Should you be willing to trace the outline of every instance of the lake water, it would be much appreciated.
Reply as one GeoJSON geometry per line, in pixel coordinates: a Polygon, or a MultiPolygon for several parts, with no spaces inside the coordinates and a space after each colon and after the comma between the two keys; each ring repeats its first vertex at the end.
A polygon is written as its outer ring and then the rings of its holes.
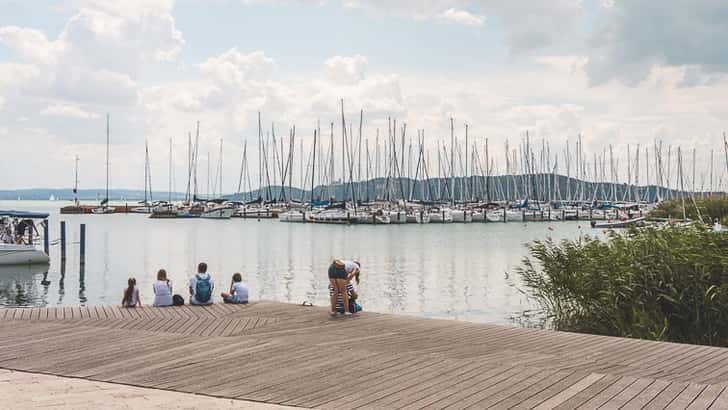
{"type": "Polygon", "coordinates": [[[51,246],[51,267],[0,268],[0,304],[8,306],[39,306],[120,303],[128,277],[136,277],[143,302],[150,303],[153,297],[151,288],[159,268],[166,268],[177,292],[186,296],[187,279],[201,260],[207,262],[217,284],[216,294],[227,289],[233,272],[240,272],[250,288],[251,298],[293,303],[311,302],[319,306],[328,304],[327,269],[333,257],[358,258],[363,262],[359,297],[365,310],[490,323],[513,324],[512,318],[533,307],[519,290],[520,282],[514,269],[526,254],[525,243],[550,236],[555,239],[575,238],[583,234],[597,234],[586,222],[437,224],[376,226],[366,225],[348,226],[282,223],[276,220],[212,220],[198,219],[152,220],[143,215],[124,214],[106,215],[60,215],[57,210],[67,202],[33,201],[0,201],[0,209],[45,211],[50,213],[51,240],[60,238],[59,221],[66,220],[69,245],[66,265],[61,265],[59,245],[51,246]],[[82,222],[87,226],[87,252],[84,273],[79,269],[79,226],[82,222]]]}

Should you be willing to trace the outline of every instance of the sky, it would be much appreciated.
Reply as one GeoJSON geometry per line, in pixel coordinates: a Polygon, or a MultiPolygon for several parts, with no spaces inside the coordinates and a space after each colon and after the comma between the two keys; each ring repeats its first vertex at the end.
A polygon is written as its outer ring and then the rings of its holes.
{"type": "MultiPolygon", "coordinates": [[[[528,135],[537,146],[547,142],[558,172],[566,173],[566,144],[572,154],[579,134],[588,160],[613,148],[615,175],[622,181],[636,173],[635,149],[650,151],[641,161],[643,181],[657,141],[671,147],[674,166],[677,146],[685,152],[684,169],[690,175],[695,151],[696,185],[707,187],[713,149],[715,181],[728,186],[722,137],[728,116],[728,23],[728,3],[720,0],[627,1],[605,0],[396,0],[128,0],[120,3],[101,0],[0,0],[0,189],[73,186],[75,157],[79,157],[79,187],[96,189],[105,185],[106,117],[110,119],[110,184],[112,188],[143,188],[146,140],[149,148],[153,189],[168,189],[171,145],[173,187],[181,191],[186,183],[187,139],[200,121],[199,172],[203,181],[222,164],[223,192],[237,191],[244,145],[253,184],[257,185],[258,111],[265,135],[275,127],[277,137],[286,139],[295,125],[295,171],[307,162],[319,120],[327,144],[329,124],[335,123],[336,144],[340,144],[342,98],[347,123],[358,133],[360,113],[363,109],[363,139],[373,146],[379,129],[381,144],[386,136],[389,117],[407,125],[406,139],[417,141],[418,129],[424,132],[426,149],[434,159],[438,145],[449,140],[450,117],[454,119],[456,139],[462,143],[467,123],[470,143],[482,149],[487,137],[494,171],[504,172],[506,140],[513,149],[528,135]]],[[[304,177],[298,170],[293,183],[304,177]]]]}

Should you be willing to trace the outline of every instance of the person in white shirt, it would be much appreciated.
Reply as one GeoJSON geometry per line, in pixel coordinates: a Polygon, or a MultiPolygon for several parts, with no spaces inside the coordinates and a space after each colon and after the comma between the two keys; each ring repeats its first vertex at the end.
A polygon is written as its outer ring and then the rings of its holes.
{"type": "Polygon", "coordinates": [[[165,269],[160,269],[157,274],[157,281],[153,285],[154,298],[153,305],[158,307],[169,306],[173,306],[172,286],[171,282],[167,278],[167,273],[165,269]]]}
{"type": "Polygon", "coordinates": [[[212,297],[214,288],[214,282],[210,274],[207,273],[207,264],[201,261],[198,265],[197,274],[192,276],[189,282],[190,304],[195,305],[208,305],[213,303],[212,297]]]}
{"type": "Polygon", "coordinates": [[[242,277],[240,273],[236,273],[233,275],[229,294],[228,292],[222,292],[221,295],[225,303],[244,304],[248,303],[248,298],[249,294],[248,290],[245,286],[242,281],[242,277]]]}

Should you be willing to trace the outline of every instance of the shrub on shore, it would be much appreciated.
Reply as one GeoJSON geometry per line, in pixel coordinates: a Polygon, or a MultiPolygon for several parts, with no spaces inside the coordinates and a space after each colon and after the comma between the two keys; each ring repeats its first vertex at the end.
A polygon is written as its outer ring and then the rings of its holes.
{"type": "MultiPolygon", "coordinates": [[[[699,210],[704,222],[711,223],[717,218],[724,223],[728,223],[728,198],[724,197],[713,196],[705,199],[696,199],[694,204],[690,198],[685,198],[685,214],[689,220],[699,220],[698,211],[699,210]]],[[[649,216],[656,218],[666,218],[683,219],[683,202],[680,198],[673,200],[660,202],[655,209],[650,212],[649,216]]]]}
{"type": "Polygon", "coordinates": [[[518,271],[529,296],[534,298],[542,309],[547,324],[558,330],[728,347],[728,233],[715,233],[701,227],[679,227],[663,229],[650,228],[610,234],[608,241],[587,237],[555,243],[551,240],[536,241],[528,245],[531,257],[526,257],[518,271]]]}

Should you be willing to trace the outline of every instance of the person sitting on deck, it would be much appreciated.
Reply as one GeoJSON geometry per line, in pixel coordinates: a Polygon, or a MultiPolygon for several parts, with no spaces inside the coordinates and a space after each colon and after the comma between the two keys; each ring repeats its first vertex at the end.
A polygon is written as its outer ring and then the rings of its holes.
{"type": "Polygon", "coordinates": [[[222,298],[225,303],[242,304],[248,304],[248,290],[245,286],[242,281],[242,277],[240,273],[236,273],[233,275],[229,294],[225,292],[220,293],[222,298]]]}
{"type": "Polygon", "coordinates": [[[132,277],[128,279],[128,287],[125,289],[122,301],[122,307],[132,308],[137,306],[141,307],[141,303],[138,289],[136,286],[136,279],[132,277]]]}
{"type": "Polygon", "coordinates": [[[349,309],[349,300],[347,288],[347,285],[350,281],[350,277],[359,271],[360,265],[359,261],[350,261],[335,259],[331,265],[328,272],[330,283],[329,285],[332,290],[330,293],[331,303],[330,315],[336,315],[336,310],[337,298],[341,296],[344,309],[344,315],[351,315],[351,311],[349,309]]]}
{"type": "Polygon", "coordinates": [[[192,276],[189,283],[190,300],[190,304],[195,305],[208,305],[213,303],[212,297],[214,286],[214,282],[210,274],[207,273],[207,264],[201,261],[198,265],[197,274],[192,276]]]}
{"type": "Polygon", "coordinates": [[[153,305],[157,307],[171,306],[173,305],[172,286],[171,282],[167,278],[167,273],[165,269],[160,269],[157,274],[157,281],[153,285],[154,298],[153,305]]]}

